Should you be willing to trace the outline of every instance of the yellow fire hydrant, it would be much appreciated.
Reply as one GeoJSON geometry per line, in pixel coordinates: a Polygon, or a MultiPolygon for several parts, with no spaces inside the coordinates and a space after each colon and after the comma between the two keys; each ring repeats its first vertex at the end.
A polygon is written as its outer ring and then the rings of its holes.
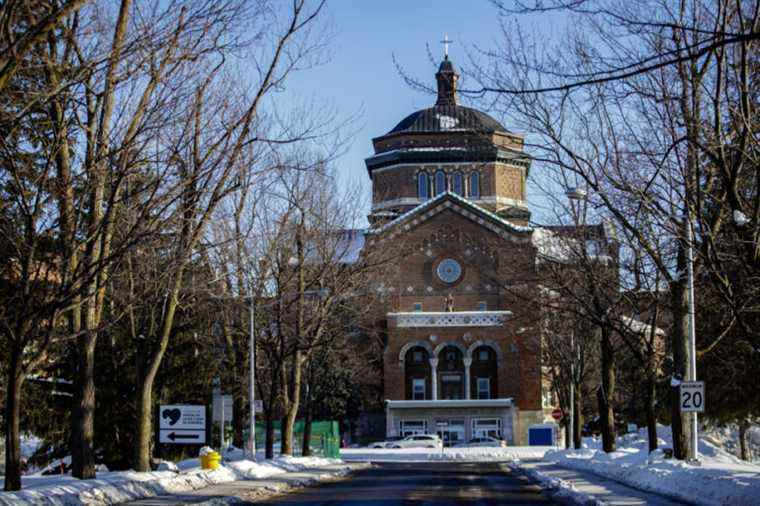
{"type": "Polygon", "coordinates": [[[201,455],[200,456],[201,465],[202,469],[211,470],[215,470],[219,468],[221,461],[221,455],[215,451],[211,451],[201,455]]]}

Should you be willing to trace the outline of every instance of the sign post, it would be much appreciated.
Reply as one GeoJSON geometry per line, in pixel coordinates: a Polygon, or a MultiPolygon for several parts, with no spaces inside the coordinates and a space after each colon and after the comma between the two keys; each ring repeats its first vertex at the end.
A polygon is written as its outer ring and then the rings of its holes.
{"type": "Polygon", "coordinates": [[[441,435],[442,449],[441,447],[442,453],[443,454],[444,452],[445,445],[444,436],[443,438],[444,430],[449,426],[448,421],[437,421],[436,424],[437,429],[440,431],[441,435]]]}
{"type": "Polygon", "coordinates": [[[161,405],[159,411],[159,443],[172,444],[206,444],[206,407],[202,405],[161,405]]]}
{"type": "Polygon", "coordinates": [[[233,420],[233,407],[234,403],[232,395],[222,395],[219,391],[213,396],[212,403],[212,422],[220,424],[220,443],[223,450],[226,447],[225,426],[233,420]]]}

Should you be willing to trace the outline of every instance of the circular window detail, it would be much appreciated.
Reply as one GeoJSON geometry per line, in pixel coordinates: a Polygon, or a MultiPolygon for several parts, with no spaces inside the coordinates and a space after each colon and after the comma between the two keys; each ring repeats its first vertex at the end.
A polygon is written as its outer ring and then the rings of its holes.
{"type": "Polygon", "coordinates": [[[452,284],[459,280],[462,274],[462,268],[458,261],[451,258],[446,258],[439,263],[436,269],[436,274],[441,281],[448,284],[452,284]]]}

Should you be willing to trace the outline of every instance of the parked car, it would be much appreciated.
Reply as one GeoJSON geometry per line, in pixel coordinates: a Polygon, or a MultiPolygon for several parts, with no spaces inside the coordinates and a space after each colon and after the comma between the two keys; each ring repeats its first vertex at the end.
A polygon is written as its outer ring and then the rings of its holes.
{"type": "Polygon", "coordinates": [[[392,444],[404,438],[401,437],[390,437],[385,440],[372,443],[368,445],[369,448],[376,449],[389,448],[391,444],[392,444]]]}
{"type": "Polygon", "coordinates": [[[477,437],[465,442],[455,444],[454,447],[507,447],[506,441],[491,437],[477,437]]]}
{"type": "Polygon", "coordinates": [[[391,443],[387,445],[387,447],[396,449],[403,448],[413,448],[417,447],[432,448],[440,448],[444,445],[441,439],[438,435],[432,434],[419,434],[417,435],[413,435],[391,443]]]}

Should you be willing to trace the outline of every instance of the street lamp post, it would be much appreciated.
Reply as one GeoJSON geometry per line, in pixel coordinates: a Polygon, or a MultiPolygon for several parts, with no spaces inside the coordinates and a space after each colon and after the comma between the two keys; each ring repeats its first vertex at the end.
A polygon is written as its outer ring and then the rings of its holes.
{"type": "MultiPolygon", "coordinates": [[[[585,205],[587,197],[587,191],[581,188],[571,188],[565,193],[570,201],[572,209],[574,224],[577,227],[585,222],[585,206],[582,210],[580,206],[585,205]],[[574,201],[578,201],[578,210],[575,209],[574,201]]],[[[577,358],[575,351],[574,334],[574,330],[572,330],[570,339],[571,353],[571,359],[570,368],[571,372],[570,393],[570,412],[569,429],[571,433],[571,439],[574,447],[575,439],[575,419],[576,415],[575,410],[575,362],[577,358]]]]}

